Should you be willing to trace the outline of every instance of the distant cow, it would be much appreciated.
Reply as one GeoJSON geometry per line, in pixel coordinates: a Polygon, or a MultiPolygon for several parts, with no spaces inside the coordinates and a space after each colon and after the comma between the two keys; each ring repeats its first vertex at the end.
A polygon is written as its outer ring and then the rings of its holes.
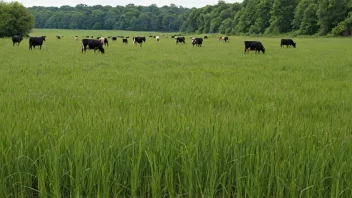
{"type": "Polygon", "coordinates": [[[176,44],[180,43],[184,43],[185,45],[185,37],[177,37],[175,38],[176,44]]]}
{"type": "Polygon", "coordinates": [[[157,42],[159,42],[160,38],[159,36],[155,36],[156,43],[157,42]]]}
{"type": "Polygon", "coordinates": [[[137,43],[141,44],[139,45],[142,46],[142,43],[145,42],[146,42],[146,38],[144,37],[133,37],[133,42],[136,46],[137,43]]]}
{"type": "Polygon", "coordinates": [[[75,41],[78,41],[78,36],[75,36],[75,41]]]}
{"type": "Polygon", "coordinates": [[[219,37],[218,39],[219,43],[221,41],[226,42],[230,41],[229,40],[228,36],[221,36],[223,37],[219,37]]]}
{"type": "Polygon", "coordinates": [[[175,36],[171,36],[171,38],[175,38],[175,36]]]}
{"type": "Polygon", "coordinates": [[[124,37],[128,39],[130,37],[128,36],[124,37]]]}
{"type": "Polygon", "coordinates": [[[112,37],[112,40],[115,41],[117,40],[117,37],[112,37]]]}
{"type": "Polygon", "coordinates": [[[127,38],[123,38],[123,40],[122,38],[123,44],[128,44],[128,39],[127,38]]]}
{"type": "Polygon", "coordinates": [[[261,42],[257,41],[245,41],[244,44],[245,46],[244,53],[249,52],[249,50],[254,51],[256,51],[256,53],[260,53],[261,50],[264,54],[265,53],[265,49],[261,42]]]}
{"type": "Polygon", "coordinates": [[[93,38],[93,36],[90,37],[93,38]]]}
{"type": "Polygon", "coordinates": [[[193,48],[195,44],[197,47],[201,47],[203,40],[203,38],[196,38],[192,39],[192,41],[193,48]]]}
{"type": "Polygon", "coordinates": [[[46,36],[43,36],[39,37],[30,37],[29,40],[29,50],[32,50],[32,47],[36,48],[34,47],[36,46],[40,46],[40,50],[41,50],[43,43],[43,41],[45,41],[46,36]]]}
{"type": "Polygon", "coordinates": [[[95,53],[97,49],[98,50],[102,53],[104,54],[105,50],[104,51],[103,45],[100,41],[100,40],[87,39],[83,39],[82,42],[82,53],[86,53],[87,48],[87,46],[89,50],[93,49],[94,51],[95,53]]]}
{"type": "Polygon", "coordinates": [[[14,46],[17,42],[18,47],[20,43],[23,39],[23,37],[19,35],[16,35],[12,37],[13,45],[14,46]]]}
{"type": "Polygon", "coordinates": [[[56,39],[61,39],[61,37],[59,36],[55,36],[58,38],[56,39]]]}
{"type": "Polygon", "coordinates": [[[287,47],[287,48],[292,45],[295,49],[296,47],[296,43],[293,43],[295,42],[291,39],[281,39],[281,44],[280,45],[282,48],[285,44],[287,47]]]}
{"type": "Polygon", "coordinates": [[[208,37],[206,36],[204,36],[204,39],[208,39],[208,37]]]}
{"type": "Polygon", "coordinates": [[[104,38],[104,44],[105,46],[109,46],[108,39],[106,38],[104,38]]]}
{"type": "Polygon", "coordinates": [[[86,38],[89,38],[89,36],[86,36],[86,38]]]}
{"type": "Polygon", "coordinates": [[[105,40],[105,38],[103,37],[97,37],[97,38],[104,46],[105,40]]]}
{"type": "Polygon", "coordinates": [[[148,37],[153,38],[153,36],[151,35],[148,37]]]}

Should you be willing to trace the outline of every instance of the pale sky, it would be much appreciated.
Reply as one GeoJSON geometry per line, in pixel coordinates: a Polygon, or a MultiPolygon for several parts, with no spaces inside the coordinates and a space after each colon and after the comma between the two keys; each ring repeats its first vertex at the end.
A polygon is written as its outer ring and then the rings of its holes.
{"type": "MultiPolygon", "coordinates": [[[[170,5],[172,3],[177,6],[181,6],[189,8],[194,7],[198,8],[203,7],[207,5],[212,5],[217,4],[218,0],[156,0],[127,0],[120,1],[112,0],[59,0],[16,0],[21,3],[26,7],[39,6],[52,6],[59,7],[65,5],[74,6],[78,4],[85,4],[90,6],[95,5],[104,5],[102,6],[108,5],[113,6],[120,5],[124,6],[130,3],[137,5],[148,6],[152,4],[156,4],[159,7],[166,5],[170,5]]],[[[224,0],[228,3],[240,2],[243,0],[224,0]]],[[[10,2],[13,0],[5,0],[5,2],[10,2]]]]}

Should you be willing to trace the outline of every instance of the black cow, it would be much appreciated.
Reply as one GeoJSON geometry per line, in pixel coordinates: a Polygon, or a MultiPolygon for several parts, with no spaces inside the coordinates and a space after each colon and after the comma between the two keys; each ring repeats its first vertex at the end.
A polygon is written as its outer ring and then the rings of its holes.
{"type": "Polygon", "coordinates": [[[117,40],[117,37],[112,37],[112,40],[115,41],[117,40]]]}
{"type": "Polygon", "coordinates": [[[175,38],[175,36],[171,36],[171,38],[175,38]]]}
{"type": "Polygon", "coordinates": [[[128,39],[130,37],[128,36],[124,37],[128,39]]]}
{"type": "Polygon", "coordinates": [[[123,40],[122,38],[123,44],[128,44],[128,39],[127,38],[123,38],[123,40]]]}
{"type": "Polygon", "coordinates": [[[89,38],[89,36],[86,36],[86,38],[89,38]]]}
{"type": "Polygon", "coordinates": [[[137,43],[141,44],[139,45],[142,46],[142,43],[145,42],[146,42],[146,38],[144,37],[133,37],[133,42],[136,46],[137,43]]]}
{"type": "Polygon", "coordinates": [[[96,37],[96,39],[100,39],[102,37],[96,37]]]}
{"type": "MultiPolygon", "coordinates": [[[[148,36],[151,38],[153,38],[153,35],[148,36]]],[[[154,36],[154,38],[155,38],[155,37],[154,36]]]]}
{"type": "Polygon", "coordinates": [[[175,38],[176,44],[180,43],[184,43],[185,45],[185,37],[177,37],[175,38]]]}
{"type": "Polygon", "coordinates": [[[43,43],[43,41],[45,41],[46,36],[43,36],[39,37],[30,37],[29,40],[29,50],[32,50],[32,47],[36,48],[34,47],[36,46],[40,46],[40,50],[41,50],[43,43]]]}
{"type": "Polygon", "coordinates": [[[105,45],[109,46],[108,39],[106,38],[104,38],[104,45],[105,45]]]}
{"type": "Polygon", "coordinates": [[[226,37],[223,37],[224,42],[228,42],[229,40],[228,36],[224,36],[226,37]]]}
{"type": "Polygon", "coordinates": [[[246,41],[244,42],[245,46],[244,53],[249,52],[249,50],[254,51],[256,51],[256,53],[260,53],[261,50],[264,54],[265,53],[265,49],[261,42],[257,41],[246,41]]]}
{"type": "Polygon", "coordinates": [[[93,49],[94,51],[95,53],[97,49],[98,50],[102,53],[104,54],[105,51],[103,47],[101,42],[99,40],[87,39],[83,39],[82,42],[82,53],[85,53],[87,49],[87,45],[89,50],[93,49]]]}
{"type": "Polygon", "coordinates": [[[287,48],[292,45],[295,49],[296,47],[296,43],[293,43],[295,42],[291,39],[281,39],[281,44],[280,45],[282,48],[285,44],[287,47],[287,48]]]}
{"type": "Polygon", "coordinates": [[[203,40],[203,38],[196,38],[192,39],[192,41],[193,48],[195,44],[197,47],[201,47],[203,40]]]}
{"type": "Polygon", "coordinates": [[[208,39],[208,37],[206,36],[204,36],[204,39],[208,39]]]}
{"type": "Polygon", "coordinates": [[[16,35],[12,37],[13,45],[14,46],[17,42],[18,47],[20,43],[23,39],[23,37],[19,35],[16,35]]]}
{"type": "Polygon", "coordinates": [[[93,38],[93,36],[90,37],[93,38]]]}

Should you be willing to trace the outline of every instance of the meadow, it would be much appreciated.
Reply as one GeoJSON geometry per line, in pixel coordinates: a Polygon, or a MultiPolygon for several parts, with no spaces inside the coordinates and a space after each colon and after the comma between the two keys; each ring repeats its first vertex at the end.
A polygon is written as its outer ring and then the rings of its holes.
{"type": "Polygon", "coordinates": [[[176,45],[169,33],[67,30],[34,30],[30,36],[48,36],[41,50],[28,51],[28,39],[24,39],[19,47],[13,46],[10,38],[0,39],[0,197],[201,197],[271,198],[276,197],[319,197],[323,198],[352,197],[352,59],[351,52],[352,40],[347,38],[294,38],[298,48],[280,48],[280,38],[229,36],[230,43],[217,42],[217,35],[209,35],[201,47],[192,47],[188,34],[186,44],[176,45]],[[109,47],[105,47],[105,55],[88,51],[84,56],[81,52],[81,41],[74,41],[74,36],[92,35],[97,36],[148,36],[163,33],[159,44],[149,37],[142,47],[133,46],[131,38],[128,45],[123,45],[121,39],[115,42],[109,41],[109,47]],[[261,40],[266,49],[266,54],[243,54],[244,40],[261,40]],[[59,41],[55,35],[65,36],[59,41]]]}

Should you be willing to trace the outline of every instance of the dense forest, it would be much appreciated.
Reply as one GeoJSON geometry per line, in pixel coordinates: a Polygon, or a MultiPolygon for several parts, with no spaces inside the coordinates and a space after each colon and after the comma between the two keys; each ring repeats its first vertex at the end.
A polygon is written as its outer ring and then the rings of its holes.
{"type": "Polygon", "coordinates": [[[56,7],[33,7],[27,9],[35,16],[35,28],[42,28],[75,29],[105,29],[147,31],[178,31],[188,33],[205,33],[240,34],[279,34],[288,33],[306,35],[325,35],[330,34],[342,36],[345,35],[351,35],[352,17],[352,0],[245,0],[241,3],[227,3],[220,1],[215,5],[208,5],[202,8],[191,8],[178,7],[173,4],[169,6],[158,7],[154,4],[147,6],[138,6],[131,4],[124,6],[89,6],[82,4],[72,7],[68,6],[56,7]]]}

